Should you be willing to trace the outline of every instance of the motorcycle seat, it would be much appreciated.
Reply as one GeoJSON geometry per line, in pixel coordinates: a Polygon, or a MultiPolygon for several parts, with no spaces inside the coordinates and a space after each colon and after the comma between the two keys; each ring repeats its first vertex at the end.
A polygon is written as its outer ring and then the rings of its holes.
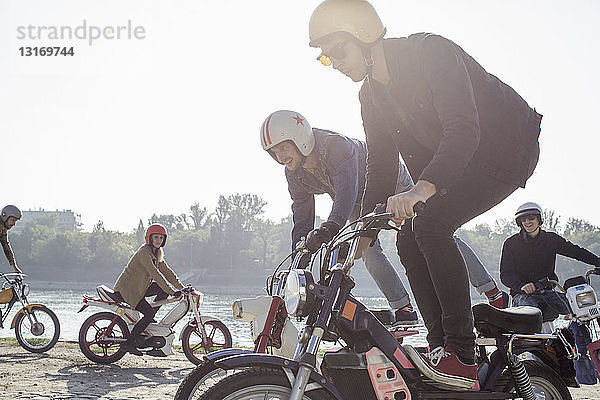
{"type": "Polygon", "coordinates": [[[497,308],[485,303],[479,303],[472,307],[476,330],[485,336],[494,337],[504,334],[520,333],[527,334],[540,333],[542,326],[542,312],[536,307],[525,306],[513,307],[502,309],[497,308]]]}
{"type": "Polygon", "coordinates": [[[104,285],[101,285],[97,287],[97,291],[101,298],[108,301],[113,301],[119,303],[124,302],[124,300],[119,292],[116,292],[112,289],[104,285]]]}

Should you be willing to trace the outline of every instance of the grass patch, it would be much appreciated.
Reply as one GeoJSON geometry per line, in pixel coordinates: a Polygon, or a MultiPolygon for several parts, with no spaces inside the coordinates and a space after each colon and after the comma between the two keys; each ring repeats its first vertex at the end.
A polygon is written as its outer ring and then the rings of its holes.
{"type": "Polygon", "coordinates": [[[18,342],[17,342],[16,338],[0,338],[0,345],[14,346],[18,346],[18,342]]]}

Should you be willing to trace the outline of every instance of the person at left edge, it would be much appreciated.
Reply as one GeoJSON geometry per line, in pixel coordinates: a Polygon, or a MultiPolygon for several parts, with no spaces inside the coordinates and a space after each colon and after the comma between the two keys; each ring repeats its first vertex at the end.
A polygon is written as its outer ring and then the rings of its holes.
{"type": "Polygon", "coordinates": [[[17,266],[13,251],[8,240],[8,232],[16,223],[16,222],[22,218],[22,213],[19,208],[13,205],[7,205],[2,210],[0,214],[0,222],[2,223],[0,226],[0,242],[7,260],[13,269],[15,273],[23,273],[18,266],[17,266]]]}
{"type": "Polygon", "coordinates": [[[116,281],[114,288],[127,303],[143,314],[142,318],[136,323],[124,345],[125,350],[135,355],[143,355],[137,348],[141,344],[141,334],[152,321],[158,309],[151,306],[145,298],[155,296],[155,301],[166,299],[169,295],[176,296],[182,295],[180,291],[184,287],[174,272],[167,264],[164,259],[163,249],[167,239],[167,229],[160,224],[153,224],[148,227],[145,234],[145,242],[132,257],[116,281]],[[170,283],[177,291],[171,288],[170,283]]]}

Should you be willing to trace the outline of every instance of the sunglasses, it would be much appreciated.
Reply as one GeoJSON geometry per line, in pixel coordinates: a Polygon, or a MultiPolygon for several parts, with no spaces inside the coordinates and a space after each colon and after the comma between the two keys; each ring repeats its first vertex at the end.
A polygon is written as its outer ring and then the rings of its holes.
{"type": "Polygon", "coordinates": [[[526,221],[533,221],[537,220],[538,216],[535,214],[531,214],[533,215],[528,215],[522,216],[518,218],[519,222],[522,223],[526,221]]]}
{"type": "Polygon", "coordinates": [[[348,41],[342,41],[336,45],[326,53],[322,52],[316,59],[321,62],[324,66],[330,66],[332,63],[331,58],[340,60],[346,57],[347,53],[345,47],[348,41]]]}

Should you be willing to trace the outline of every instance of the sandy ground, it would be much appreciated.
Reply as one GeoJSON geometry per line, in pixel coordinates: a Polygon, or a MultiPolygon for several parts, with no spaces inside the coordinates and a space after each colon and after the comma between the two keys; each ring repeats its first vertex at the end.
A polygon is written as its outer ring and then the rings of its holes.
{"type": "MultiPolygon", "coordinates": [[[[157,399],[172,399],[182,379],[192,370],[193,366],[182,353],[165,358],[126,356],[114,365],[98,365],[91,362],[84,357],[75,343],[60,342],[46,354],[32,354],[22,349],[13,341],[1,340],[0,345],[0,399],[33,399],[37,400],[58,399],[96,399],[111,400],[140,399],[150,400],[157,399]]],[[[600,400],[600,384],[570,390],[574,400],[600,400]]]]}
{"type": "Polygon", "coordinates": [[[55,399],[100,399],[113,400],[136,399],[172,399],[181,381],[193,369],[193,364],[188,361],[182,352],[166,358],[144,357],[128,355],[113,365],[100,365],[93,363],[84,357],[76,343],[59,342],[53,349],[43,354],[28,353],[17,345],[3,341],[0,345],[0,399],[34,399],[38,400],[55,399]]]}

